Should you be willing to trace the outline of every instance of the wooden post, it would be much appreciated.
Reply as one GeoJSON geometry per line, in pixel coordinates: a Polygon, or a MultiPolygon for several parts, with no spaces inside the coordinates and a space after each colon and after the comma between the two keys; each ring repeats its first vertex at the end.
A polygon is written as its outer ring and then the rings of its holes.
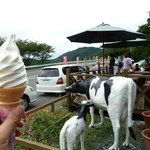
{"type": "Polygon", "coordinates": [[[100,62],[96,63],[98,64],[98,74],[101,74],[100,62]]]}
{"type": "Polygon", "coordinates": [[[105,68],[102,69],[102,74],[105,74],[105,68]]]}
{"type": "Polygon", "coordinates": [[[51,112],[54,112],[55,111],[54,104],[54,102],[51,106],[51,112]]]}
{"type": "Polygon", "coordinates": [[[108,74],[108,64],[106,67],[106,74],[108,74]]]}
{"type": "MultiPolygon", "coordinates": [[[[89,68],[90,67],[86,66],[86,74],[89,74],[89,68]]],[[[86,76],[86,80],[88,77],[89,76],[86,76]]]]}
{"type": "Polygon", "coordinates": [[[122,74],[123,76],[127,77],[128,75],[128,70],[126,69],[125,68],[122,74]]]}
{"type": "MultiPolygon", "coordinates": [[[[72,70],[68,69],[66,71],[66,86],[67,88],[70,84],[70,75],[71,71],[72,70]]],[[[69,93],[67,97],[67,105],[68,111],[70,108],[70,103],[71,97],[71,93],[69,93]]]]}

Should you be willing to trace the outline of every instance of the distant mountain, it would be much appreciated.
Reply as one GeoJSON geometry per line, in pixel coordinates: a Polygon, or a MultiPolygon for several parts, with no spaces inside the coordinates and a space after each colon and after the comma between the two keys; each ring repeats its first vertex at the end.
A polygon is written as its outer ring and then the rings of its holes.
{"type": "Polygon", "coordinates": [[[91,47],[81,47],[83,48],[78,48],[78,49],[67,52],[55,59],[51,60],[53,62],[62,62],[63,60],[63,56],[68,56],[68,61],[75,61],[77,56],[78,57],[79,57],[80,60],[86,58],[84,57],[90,58],[88,57],[99,56],[100,50],[99,48],[91,47]]]}

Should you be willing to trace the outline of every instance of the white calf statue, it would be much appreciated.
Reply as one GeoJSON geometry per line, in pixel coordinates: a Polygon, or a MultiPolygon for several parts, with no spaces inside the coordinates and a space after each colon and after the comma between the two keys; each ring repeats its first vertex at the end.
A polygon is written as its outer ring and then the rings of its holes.
{"type": "MultiPolygon", "coordinates": [[[[126,124],[126,138],[123,144],[124,146],[128,146],[129,144],[129,135],[136,140],[134,132],[132,128],[133,124],[132,117],[134,107],[136,98],[136,85],[132,79],[131,78],[119,77],[110,77],[96,76],[92,76],[92,77],[86,80],[82,80],[77,82],[66,88],[66,92],[70,92],[79,94],[87,97],[88,101],[92,102],[94,105],[101,109],[103,109],[107,110],[112,124],[114,135],[114,141],[113,145],[108,149],[111,150],[117,150],[118,148],[119,139],[120,123],[121,120],[125,120],[126,124]]],[[[91,118],[91,125],[94,125],[94,108],[90,108],[91,118]]],[[[103,111],[100,110],[101,116],[103,116],[102,113],[103,111]]],[[[103,119],[102,117],[102,121],[103,123],[103,119]]]]}
{"type": "Polygon", "coordinates": [[[73,150],[73,146],[74,147],[76,143],[76,139],[79,135],[80,136],[81,148],[81,150],[85,150],[84,145],[84,130],[86,125],[85,122],[85,118],[87,113],[88,107],[93,106],[93,104],[86,101],[82,101],[82,103],[76,102],[74,103],[80,106],[81,108],[79,112],[68,120],[66,121],[63,127],[60,132],[60,136],[59,138],[60,144],[60,148],[61,150],[65,150],[66,145],[64,144],[67,144],[67,150],[73,150]]]}

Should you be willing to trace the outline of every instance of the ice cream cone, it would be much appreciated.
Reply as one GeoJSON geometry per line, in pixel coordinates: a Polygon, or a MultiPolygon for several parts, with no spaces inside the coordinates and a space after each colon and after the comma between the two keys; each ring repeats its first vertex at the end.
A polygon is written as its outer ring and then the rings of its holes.
{"type": "Polygon", "coordinates": [[[23,94],[26,87],[27,86],[15,86],[17,87],[8,88],[4,88],[0,87],[0,107],[3,108],[1,107],[6,108],[11,107],[15,107],[20,104],[20,100],[23,94]]]}
{"type": "MultiPolygon", "coordinates": [[[[0,118],[1,122],[4,122],[8,115],[9,115],[10,111],[11,111],[20,104],[20,100],[23,94],[26,87],[27,86],[15,86],[17,87],[8,88],[4,88],[0,87],[0,118]]],[[[11,133],[9,138],[9,142],[7,148],[5,149],[10,150],[14,150],[14,144],[16,132],[16,127],[11,133]]]]}

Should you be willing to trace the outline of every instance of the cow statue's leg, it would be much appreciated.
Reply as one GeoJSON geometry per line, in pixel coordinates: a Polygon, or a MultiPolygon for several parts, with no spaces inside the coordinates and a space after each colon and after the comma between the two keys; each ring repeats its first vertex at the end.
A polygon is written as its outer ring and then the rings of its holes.
{"type": "Polygon", "coordinates": [[[118,146],[119,140],[119,134],[120,128],[120,124],[118,120],[111,120],[113,128],[114,136],[114,141],[113,145],[108,149],[111,150],[119,150],[118,146]]]}
{"type": "MultiPolygon", "coordinates": [[[[90,125],[88,126],[90,127],[94,127],[95,122],[94,115],[94,107],[90,107],[91,121],[90,125]]],[[[101,120],[99,124],[102,125],[103,125],[104,119],[104,111],[101,109],[99,109],[100,118],[101,120]]]]}
{"type": "Polygon", "coordinates": [[[109,114],[112,125],[113,130],[114,134],[114,141],[113,145],[108,149],[110,150],[119,150],[118,146],[119,142],[119,138],[120,126],[120,112],[117,111],[113,109],[113,111],[108,109],[108,114],[109,114]]]}
{"type": "Polygon", "coordinates": [[[75,135],[71,134],[70,135],[68,134],[66,138],[67,138],[67,150],[73,150],[73,149],[75,145],[73,144],[76,143],[76,135],[74,134],[75,135]]]}
{"type": "Polygon", "coordinates": [[[84,145],[84,132],[85,131],[81,132],[80,137],[81,146],[81,150],[85,150],[84,145]]]}
{"type": "Polygon", "coordinates": [[[89,126],[90,127],[94,127],[94,107],[92,107],[94,106],[90,107],[90,112],[91,118],[91,122],[89,126]]]}
{"type": "Polygon", "coordinates": [[[126,118],[125,122],[126,120],[126,138],[123,144],[123,146],[129,146],[129,137],[130,135],[128,127],[128,119],[126,118]]]}
{"type": "Polygon", "coordinates": [[[100,125],[103,125],[104,121],[104,111],[101,109],[99,109],[100,118],[101,120],[100,125]]]}

